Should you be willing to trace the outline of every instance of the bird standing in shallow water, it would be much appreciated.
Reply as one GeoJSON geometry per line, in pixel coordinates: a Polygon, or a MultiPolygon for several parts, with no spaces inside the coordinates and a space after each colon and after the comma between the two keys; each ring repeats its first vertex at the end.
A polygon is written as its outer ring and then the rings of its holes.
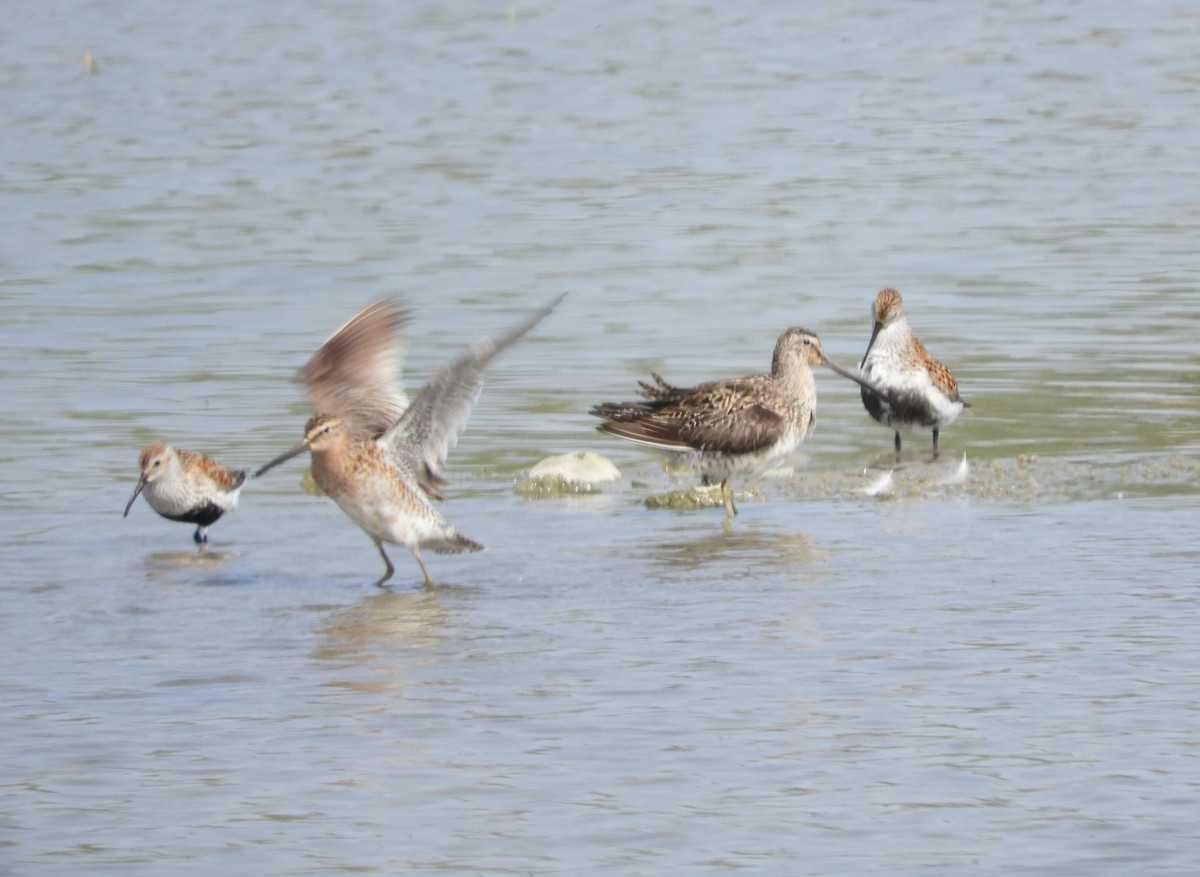
{"type": "Polygon", "coordinates": [[[386,572],[375,584],[382,587],[395,572],[383,543],[406,545],[420,566],[427,589],[435,586],[419,552],[424,548],[443,554],[482,550],[483,546],[457,531],[433,506],[430,500],[444,498],[438,490],[447,483],[440,473],[448,452],[456,443],[482,388],[485,372],[492,359],[548,316],[562,296],[499,338],[483,338],[438,373],[415,396],[410,404],[396,382],[398,360],[395,335],[409,317],[395,300],[383,300],[364,309],[324,343],[300,374],[319,413],[306,423],[304,441],[257,470],[257,476],[307,449],[311,452],[313,479],[373,541],[386,565],[386,572]]]}
{"type": "Polygon", "coordinates": [[[138,495],[142,493],[153,510],[166,519],[198,525],[193,537],[197,544],[202,546],[208,543],[207,529],[226,512],[235,508],[246,477],[245,471],[228,469],[203,454],[184,449],[176,449],[158,442],[147,447],[142,452],[139,463],[141,475],[123,513],[126,518],[138,495]]]}
{"type": "Polygon", "coordinates": [[[904,312],[900,293],[888,287],[879,292],[873,304],[873,329],[860,369],[861,376],[888,394],[886,399],[865,386],[861,393],[862,401],[868,413],[877,421],[895,432],[894,446],[897,457],[901,450],[900,430],[932,429],[933,457],[937,458],[939,430],[953,422],[968,404],[960,398],[955,378],[941,362],[932,357],[910,327],[904,312]]]}
{"type": "Polygon", "coordinates": [[[706,483],[718,479],[728,518],[737,514],[729,479],[734,473],[761,469],[793,452],[814,429],[817,402],[816,383],[811,367],[820,364],[862,385],[865,381],[827,359],[817,335],[805,329],[789,328],[777,340],[770,373],[700,384],[692,388],[675,387],[654,373],[654,385],[639,381],[644,400],[624,403],[604,403],[594,406],[589,413],[606,419],[598,428],[602,432],[661,449],[689,452],[706,483]]]}

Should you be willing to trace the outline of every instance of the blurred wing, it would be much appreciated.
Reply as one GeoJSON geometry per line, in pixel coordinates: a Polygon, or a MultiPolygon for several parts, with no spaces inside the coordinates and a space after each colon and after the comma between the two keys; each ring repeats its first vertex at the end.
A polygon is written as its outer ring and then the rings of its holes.
{"type": "Polygon", "coordinates": [[[327,340],[302,370],[300,377],[307,387],[310,398],[318,411],[338,416],[354,435],[380,435],[406,411],[408,401],[399,382],[403,351],[399,331],[410,321],[407,309],[394,298],[377,302],[362,310],[327,340]]]}
{"type": "Polygon", "coordinates": [[[417,393],[408,409],[378,440],[390,460],[414,473],[425,490],[436,498],[435,486],[445,483],[440,472],[450,449],[454,447],[480,394],[487,368],[496,356],[528,332],[549,314],[564,297],[560,296],[516,327],[498,338],[484,338],[472,345],[463,355],[441,370],[417,393]]]}

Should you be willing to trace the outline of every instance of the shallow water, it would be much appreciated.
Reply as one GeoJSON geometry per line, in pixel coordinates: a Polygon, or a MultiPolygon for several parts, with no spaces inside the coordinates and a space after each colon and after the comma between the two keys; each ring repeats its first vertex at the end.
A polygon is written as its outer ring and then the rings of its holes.
{"type": "Polygon", "coordinates": [[[767,0],[734,7],[626,4],[303,7],[63,2],[23,9],[0,41],[3,308],[0,614],[8,671],[1,687],[0,871],[15,873],[765,873],[1193,873],[1196,859],[1200,602],[1197,598],[1200,363],[1194,231],[1198,220],[1196,14],[1186,6],[1061,3],[800,8],[767,0]],[[427,560],[442,586],[428,594],[401,549],[392,591],[371,588],[381,568],[373,546],[330,502],[303,494],[299,460],[251,485],[199,554],[186,527],[157,518],[141,500],[122,521],[141,445],[161,439],[253,467],[297,441],[308,410],[293,374],[321,341],[365,302],[399,292],[415,309],[405,371],[411,388],[478,335],[506,326],[564,290],[569,298],[536,332],[500,359],[451,464],[450,518],[489,551],[427,560]],[[830,357],[851,366],[866,346],[871,298],[885,284],[902,290],[916,331],[954,370],[973,409],[942,434],[943,458],[928,463],[928,438],[910,437],[900,466],[848,382],[820,373],[820,424],[787,476],[748,480],[731,528],[720,511],[650,511],[646,497],[694,483],[654,454],[595,434],[587,407],[628,394],[651,369],[682,383],[766,369],[778,332],[797,323],[819,331],[830,357]],[[609,455],[624,477],[601,494],[529,501],[513,490],[538,458],[581,448],[609,455]],[[865,493],[892,469],[892,491],[865,493]]]}

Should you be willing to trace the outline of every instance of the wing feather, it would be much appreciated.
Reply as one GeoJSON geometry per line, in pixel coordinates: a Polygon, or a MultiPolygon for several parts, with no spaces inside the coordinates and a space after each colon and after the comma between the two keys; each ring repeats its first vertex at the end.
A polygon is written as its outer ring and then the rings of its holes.
{"type": "Polygon", "coordinates": [[[436,487],[445,483],[441,471],[449,451],[455,446],[482,389],[486,371],[493,359],[541,322],[565,296],[560,296],[511,330],[495,338],[484,338],[474,343],[467,351],[437,373],[414,397],[407,410],[377,439],[390,459],[414,472],[424,489],[433,496],[437,496],[436,487]]]}
{"type": "Polygon", "coordinates": [[[644,400],[624,403],[601,403],[588,412],[607,421],[599,427],[601,431],[633,441],[666,449],[741,454],[769,447],[775,443],[786,425],[784,416],[764,405],[760,388],[767,378],[763,375],[701,384],[691,388],[680,388],[665,381],[661,376],[653,374],[654,384],[639,382],[644,400]]]}
{"type": "Polygon", "coordinates": [[[358,436],[378,436],[398,420],[408,406],[408,399],[399,383],[403,349],[399,334],[410,318],[409,310],[397,299],[386,299],[374,303],[361,311],[331,336],[303,368],[300,375],[318,412],[336,415],[344,422],[351,433],[358,436]]]}

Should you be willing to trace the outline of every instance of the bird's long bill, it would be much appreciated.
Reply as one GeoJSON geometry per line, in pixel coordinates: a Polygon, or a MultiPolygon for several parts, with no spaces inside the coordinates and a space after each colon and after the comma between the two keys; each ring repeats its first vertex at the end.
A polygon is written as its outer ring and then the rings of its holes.
{"type": "Polygon", "coordinates": [[[828,359],[824,359],[823,364],[828,368],[840,375],[851,380],[874,393],[889,404],[891,404],[891,400],[888,394],[860,376],[853,373],[836,364],[828,359]]]}
{"type": "Polygon", "coordinates": [[[267,463],[254,472],[253,476],[257,478],[271,469],[310,448],[307,439],[267,463]]]}
{"type": "Polygon", "coordinates": [[[873,326],[872,332],[866,349],[863,356],[864,361],[869,354],[872,348],[878,334],[882,327],[880,322],[876,321],[873,326]]]}
{"type": "Polygon", "coordinates": [[[123,517],[127,517],[132,506],[137,497],[146,485],[147,481],[145,474],[143,473],[140,477],[134,490],[125,508],[123,517]]]}

